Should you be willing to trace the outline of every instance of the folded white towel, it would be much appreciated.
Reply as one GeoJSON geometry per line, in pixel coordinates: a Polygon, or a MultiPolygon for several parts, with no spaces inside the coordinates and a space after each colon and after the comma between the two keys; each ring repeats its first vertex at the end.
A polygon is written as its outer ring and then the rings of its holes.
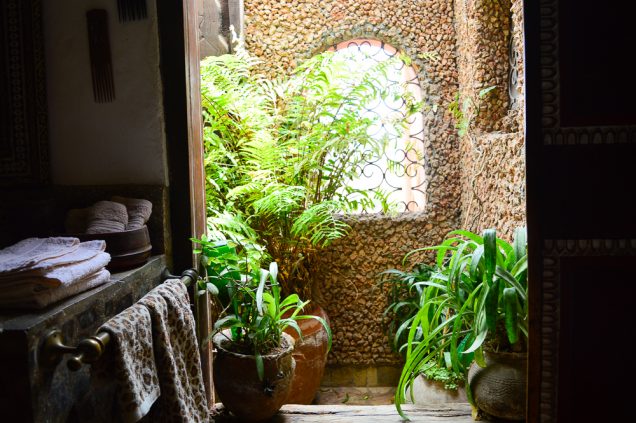
{"type": "Polygon", "coordinates": [[[0,275],[27,269],[39,263],[44,260],[62,256],[78,249],[80,243],[79,239],[71,237],[51,237],[49,238],[28,238],[13,245],[0,250],[0,275]]]}
{"type": "Polygon", "coordinates": [[[80,293],[96,287],[110,281],[110,274],[105,268],[98,271],[72,283],[58,287],[44,290],[22,292],[20,296],[10,296],[6,297],[0,294],[0,308],[25,309],[40,309],[66,298],[80,293]]]}
{"type": "Polygon", "coordinates": [[[0,286],[4,280],[14,280],[20,278],[24,278],[43,275],[55,267],[68,265],[85,261],[94,257],[99,253],[105,251],[106,245],[105,241],[101,240],[93,240],[91,241],[81,242],[76,250],[61,256],[45,259],[28,268],[14,272],[5,274],[0,274],[0,286]]]}
{"type": "Polygon", "coordinates": [[[150,201],[143,199],[129,198],[118,196],[113,196],[111,200],[125,205],[127,210],[128,218],[128,222],[126,228],[128,230],[138,229],[144,226],[150,217],[152,210],[152,204],[150,201]]]}
{"type": "Polygon", "coordinates": [[[62,285],[70,285],[104,268],[110,262],[111,256],[105,252],[98,251],[94,256],[86,260],[44,269],[31,275],[29,271],[23,275],[18,274],[14,276],[10,275],[5,275],[0,281],[0,297],[7,293],[26,285],[39,285],[44,288],[49,287],[58,287],[62,285]]]}
{"type": "MultiPolygon", "coordinates": [[[[140,303],[136,303],[101,326],[99,330],[108,332],[111,338],[107,355],[93,365],[91,371],[92,383],[99,387],[108,383],[113,379],[116,386],[118,411],[118,415],[109,417],[104,421],[113,421],[136,422],[145,416],[160,395],[160,388],[153,346],[152,323],[151,315],[148,309],[140,303]]],[[[102,404],[101,407],[107,407],[104,414],[110,414],[109,404],[102,404]]]]}
{"type": "Polygon", "coordinates": [[[86,233],[92,234],[96,234],[117,232],[121,232],[125,231],[128,220],[128,216],[126,206],[118,202],[106,201],[99,201],[89,208],[87,215],[87,224],[86,233]]]}

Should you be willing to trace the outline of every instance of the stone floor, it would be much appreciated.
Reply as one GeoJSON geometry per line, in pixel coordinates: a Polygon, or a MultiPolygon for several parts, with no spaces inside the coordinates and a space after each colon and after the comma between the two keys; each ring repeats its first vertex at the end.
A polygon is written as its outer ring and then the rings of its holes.
{"type": "Polygon", "coordinates": [[[315,405],[339,404],[352,405],[384,405],[393,404],[393,400],[395,392],[395,387],[390,386],[386,387],[324,387],[320,388],[314,401],[315,405]]]}
{"type": "MultiPolygon", "coordinates": [[[[397,412],[394,405],[358,405],[330,404],[328,405],[286,405],[268,422],[275,423],[400,423],[404,422],[397,412]]],[[[473,423],[470,405],[465,403],[457,404],[450,403],[438,405],[424,406],[405,405],[404,409],[411,422],[426,423],[473,423]]],[[[220,409],[214,417],[214,421],[220,423],[239,423],[237,419],[225,413],[220,409]]]]}
{"type": "MultiPolygon", "coordinates": [[[[323,387],[318,392],[313,405],[286,405],[269,421],[273,423],[366,423],[403,422],[393,403],[395,387],[323,387]]],[[[423,406],[408,404],[403,407],[411,422],[430,423],[473,423],[470,404],[464,403],[448,403],[446,404],[434,404],[423,406]]],[[[224,411],[222,404],[217,404],[214,421],[221,423],[238,423],[239,421],[224,411]]],[[[486,419],[481,421],[487,423],[486,419]]]]}

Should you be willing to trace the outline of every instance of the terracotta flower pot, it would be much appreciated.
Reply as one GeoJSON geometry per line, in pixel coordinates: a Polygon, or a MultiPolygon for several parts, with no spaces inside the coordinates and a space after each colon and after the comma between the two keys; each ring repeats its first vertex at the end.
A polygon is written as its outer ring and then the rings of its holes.
{"type": "MultiPolygon", "coordinates": [[[[297,321],[303,335],[301,340],[297,332],[291,328],[284,330],[296,340],[293,355],[296,365],[292,383],[292,389],[286,403],[293,404],[311,404],[320,386],[327,360],[328,346],[328,334],[320,322],[315,319],[306,319],[297,321]]],[[[324,309],[317,305],[313,305],[312,309],[301,312],[300,314],[320,316],[329,324],[329,319],[324,309]]]]}
{"type": "Polygon", "coordinates": [[[487,365],[484,369],[473,362],[468,373],[468,381],[475,405],[490,416],[510,420],[525,420],[526,378],[527,353],[499,353],[484,351],[484,357],[487,365]]]}
{"type": "Polygon", "coordinates": [[[216,348],[213,365],[214,386],[220,400],[228,410],[243,421],[250,422],[264,421],[272,417],[285,403],[291,388],[291,382],[295,365],[292,355],[294,342],[292,337],[283,332],[282,350],[263,356],[264,366],[264,377],[261,382],[258,377],[254,356],[235,353],[227,349],[232,342],[227,339],[228,331],[214,335],[213,342],[216,348]]]}

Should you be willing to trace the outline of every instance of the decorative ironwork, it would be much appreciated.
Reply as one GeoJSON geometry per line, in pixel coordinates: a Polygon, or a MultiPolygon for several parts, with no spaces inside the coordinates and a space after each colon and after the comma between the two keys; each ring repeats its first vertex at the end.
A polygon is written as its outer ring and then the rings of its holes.
{"type": "MultiPolygon", "coordinates": [[[[373,195],[382,194],[391,203],[397,204],[399,211],[406,212],[423,210],[425,199],[424,135],[423,113],[417,113],[411,116],[407,126],[406,134],[397,134],[387,122],[394,118],[402,119],[406,117],[407,99],[403,96],[397,99],[379,98],[360,112],[361,117],[368,117],[378,122],[368,135],[375,137],[388,136],[388,141],[384,152],[380,153],[369,150],[363,152],[367,158],[359,168],[359,178],[348,183],[350,187],[367,191],[373,195]]],[[[332,49],[337,52],[346,50],[350,53],[359,53],[350,55],[350,60],[355,61],[357,66],[362,64],[357,61],[371,60],[380,63],[400,55],[398,50],[382,41],[366,39],[355,39],[337,44],[332,49]]],[[[417,101],[421,100],[422,94],[416,70],[401,59],[388,69],[385,90],[396,90],[405,88],[417,101]]],[[[376,212],[381,210],[379,203],[373,210],[363,209],[362,213],[376,212]]]]}
{"type": "Polygon", "coordinates": [[[521,53],[516,47],[514,34],[516,33],[515,28],[514,19],[511,19],[511,28],[509,40],[509,73],[508,90],[510,105],[510,109],[514,110],[521,107],[521,100],[523,97],[520,83],[519,82],[519,64],[522,60],[521,53]]]}

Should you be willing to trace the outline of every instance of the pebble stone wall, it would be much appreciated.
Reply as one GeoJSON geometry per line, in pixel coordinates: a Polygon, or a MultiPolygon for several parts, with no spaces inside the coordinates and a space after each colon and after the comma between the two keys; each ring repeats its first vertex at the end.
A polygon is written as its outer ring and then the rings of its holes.
{"type": "Polygon", "coordinates": [[[525,225],[525,163],[523,83],[523,28],[521,0],[507,1],[473,0],[466,2],[457,2],[456,19],[458,30],[458,60],[459,76],[462,95],[473,94],[483,88],[495,85],[497,88],[485,97],[471,134],[461,139],[462,227],[479,233],[490,226],[496,228],[499,236],[510,240],[516,227],[525,225]],[[518,102],[512,106],[509,101],[509,89],[517,92],[518,102]],[[516,71],[516,83],[509,87],[511,67],[516,71]],[[511,53],[513,60],[509,60],[509,49],[511,53]]]}
{"type": "MultiPolygon", "coordinates": [[[[328,365],[367,366],[400,365],[400,358],[390,351],[383,312],[387,305],[387,295],[378,285],[379,273],[389,268],[399,267],[404,254],[415,248],[440,242],[448,232],[460,226],[468,197],[461,191],[466,189],[462,166],[469,166],[472,159],[458,138],[448,107],[458,90],[460,82],[471,85],[470,73],[461,74],[465,63],[476,69],[470,58],[475,51],[458,44],[472,40],[473,28],[461,37],[457,31],[463,15],[453,8],[456,2],[449,0],[245,0],[245,38],[248,49],[263,60],[262,71],[271,75],[287,72],[303,60],[341,41],[367,37],[381,40],[403,51],[412,58],[418,72],[424,95],[438,107],[425,111],[427,200],[425,211],[391,216],[369,215],[347,218],[352,229],[346,238],[339,240],[321,254],[315,268],[322,304],[330,316],[334,339],[328,365]],[[423,62],[420,56],[424,52],[437,52],[439,60],[423,62]]],[[[488,54],[499,55],[479,64],[486,70],[491,63],[504,63],[494,73],[502,78],[507,72],[507,49],[500,46],[507,40],[504,36],[500,43],[487,50],[488,54]]],[[[507,101],[503,97],[488,115],[499,122],[506,114],[507,101]]],[[[502,26],[509,25],[507,19],[487,27],[491,35],[501,37],[502,26]]],[[[493,8],[487,12],[507,16],[503,8],[493,8]]]]}

